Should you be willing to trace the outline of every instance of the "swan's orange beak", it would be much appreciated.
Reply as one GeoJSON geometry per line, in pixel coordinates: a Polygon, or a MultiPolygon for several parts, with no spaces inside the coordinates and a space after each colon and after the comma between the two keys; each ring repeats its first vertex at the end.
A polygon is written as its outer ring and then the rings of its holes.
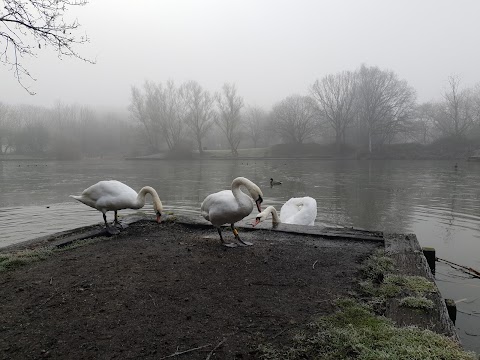
{"type": "Polygon", "coordinates": [[[157,212],[156,219],[157,223],[160,223],[161,221],[161,213],[159,212],[157,212]]]}

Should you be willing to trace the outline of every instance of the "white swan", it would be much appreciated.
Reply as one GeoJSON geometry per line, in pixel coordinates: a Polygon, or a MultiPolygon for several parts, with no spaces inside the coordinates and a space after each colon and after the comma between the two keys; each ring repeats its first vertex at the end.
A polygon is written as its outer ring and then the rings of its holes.
{"type": "Polygon", "coordinates": [[[234,243],[225,243],[222,235],[220,226],[230,222],[232,231],[236,239],[245,245],[251,245],[253,244],[241,240],[234,226],[235,222],[239,221],[249,215],[253,209],[253,203],[249,196],[240,190],[240,186],[245,186],[253,199],[254,199],[259,213],[261,210],[261,204],[263,200],[263,194],[259,187],[251,181],[243,177],[238,177],[233,180],[230,190],[226,190],[214,193],[207,196],[201,205],[201,213],[204,218],[212,223],[217,229],[223,245],[231,247],[236,246],[234,243]]]}
{"type": "Polygon", "coordinates": [[[114,211],[115,215],[114,223],[118,225],[117,211],[125,208],[136,209],[141,209],[145,204],[145,197],[147,193],[151,194],[153,199],[153,205],[157,218],[157,222],[160,222],[163,206],[157,193],[152,187],[148,186],[143,187],[137,195],[137,192],[125,184],[115,180],[110,180],[106,181],[101,181],[85,189],[80,196],[72,195],[69,196],[85,204],[102,212],[106,228],[110,231],[106,218],[106,211],[114,211]]]}
{"type": "Polygon", "coordinates": [[[253,225],[254,226],[267,219],[268,215],[272,213],[272,223],[281,223],[303,225],[314,225],[317,214],[317,204],[316,200],[310,197],[303,197],[301,198],[292,198],[289,200],[282,206],[279,218],[277,211],[273,206],[269,206],[262,212],[258,214],[253,225]]]}

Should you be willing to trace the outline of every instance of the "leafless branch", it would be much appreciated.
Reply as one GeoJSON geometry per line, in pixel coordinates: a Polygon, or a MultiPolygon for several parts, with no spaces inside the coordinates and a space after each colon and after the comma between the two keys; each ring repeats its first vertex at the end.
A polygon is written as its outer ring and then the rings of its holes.
{"type": "Polygon", "coordinates": [[[27,57],[36,57],[38,49],[52,47],[60,59],[64,56],[74,57],[89,63],[95,62],[82,56],[73,47],[90,41],[86,35],[75,35],[81,26],[76,19],[68,21],[66,17],[67,11],[73,7],[83,6],[87,4],[88,0],[4,0],[4,6],[0,11],[0,62],[10,67],[15,77],[22,87],[31,94],[35,94],[25,85],[24,78],[36,80],[23,65],[21,60],[27,57]]]}

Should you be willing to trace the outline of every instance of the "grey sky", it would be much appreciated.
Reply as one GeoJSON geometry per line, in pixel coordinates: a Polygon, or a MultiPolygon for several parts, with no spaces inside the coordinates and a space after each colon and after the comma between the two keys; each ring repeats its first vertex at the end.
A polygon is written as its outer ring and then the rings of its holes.
{"type": "Polygon", "coordinates": [[[306,94],[309,86],[318,78],[344,70],[355,70],[362,63],[392,70],[417,90],[418,101],[427,101],[439,97],[449,75],[459,74],[465,87],[480,82],[480,51],[478,46],[480,31],[480,0],[441,1],[437,0],[371,1],[356,0],[316,1],[240,0],[92,0],[89,4],[74,13],[92,42],[77,48],[82,55],[96,59],[97,65],[92,65],[73,59],[58,60],[53,53],[40,51],[37,58],[23,62],[38,80],[30,85],[37,95],[31,97],[13,80],[13,74],[4,67],[0,67],[0,101],[13,104],[22,103],[50,106],[58,99],[64,102],[125,108],[129,105],[130,85],[141,85],[146,80],[158,81],[174,80],[177,84],[187,80],[195,80],[211,91],[219,90],[224,82],[234,82],[247,103],[269,108],[276,102],[294,93],[306,94]]]}

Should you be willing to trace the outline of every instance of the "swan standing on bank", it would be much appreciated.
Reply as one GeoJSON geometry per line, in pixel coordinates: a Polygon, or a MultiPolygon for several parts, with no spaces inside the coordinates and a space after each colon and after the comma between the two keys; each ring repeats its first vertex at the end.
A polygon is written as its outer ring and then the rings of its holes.
{"type": "Polygon", "coordinates": [[[268,215],[272,213],[272,224],[277,223],[281,223],[303,225],[314,225],[317,214],[317,204],[316,200],[310,197],[304,197],[300,198],[292,198],[289,200],[282,206],[279,218],[277,211],[273,206],[269,206],[262,212],[258,214],[255,220],[254,226],[267,219],[268,215]]]}
{"type": "Polygon", "coordinates": [[[230,247],[237,246],[232,243],[225,243],[221,231],[221,225],[229,223],[236,239],[244,245],[252,245],[252,243],[246,242],[240,239],[237,229],[234,228],[234,223],[241,220],[250,214],[253,209],[253,203],[249,196],[240,190],[240,186],[244,185],[255,202],[258,210],[261,213],[261,204],[263,200],[263,194],[259,187],[251,181],[243,177],[238,177],[233,180],[230,190],[226,190],[214,193],[207,196],[201,205],[201,213],[204,218],[209,221],[216,227],[223,245],[230,247]]]}
{"type": "Polygon", "coordinates": [[[123,209],[141,209],[145,204],[145,198],[146,194],[151,194],[153,201],[153,206],[156,214],[157,222],[160,222],[163,206],[157,193],[152,187],[148,186],[143,187],[137,195],[137,192],[125,184],[115,180],[110,180],[106,181],[101,181],[85,189],[80,196],[71,195],[69,196],[85,204],[102,212],[106,228],[110,232],[106,217],[106,211],[114,211],[114,223],[118,225],[117,211],[123,209]]]}

